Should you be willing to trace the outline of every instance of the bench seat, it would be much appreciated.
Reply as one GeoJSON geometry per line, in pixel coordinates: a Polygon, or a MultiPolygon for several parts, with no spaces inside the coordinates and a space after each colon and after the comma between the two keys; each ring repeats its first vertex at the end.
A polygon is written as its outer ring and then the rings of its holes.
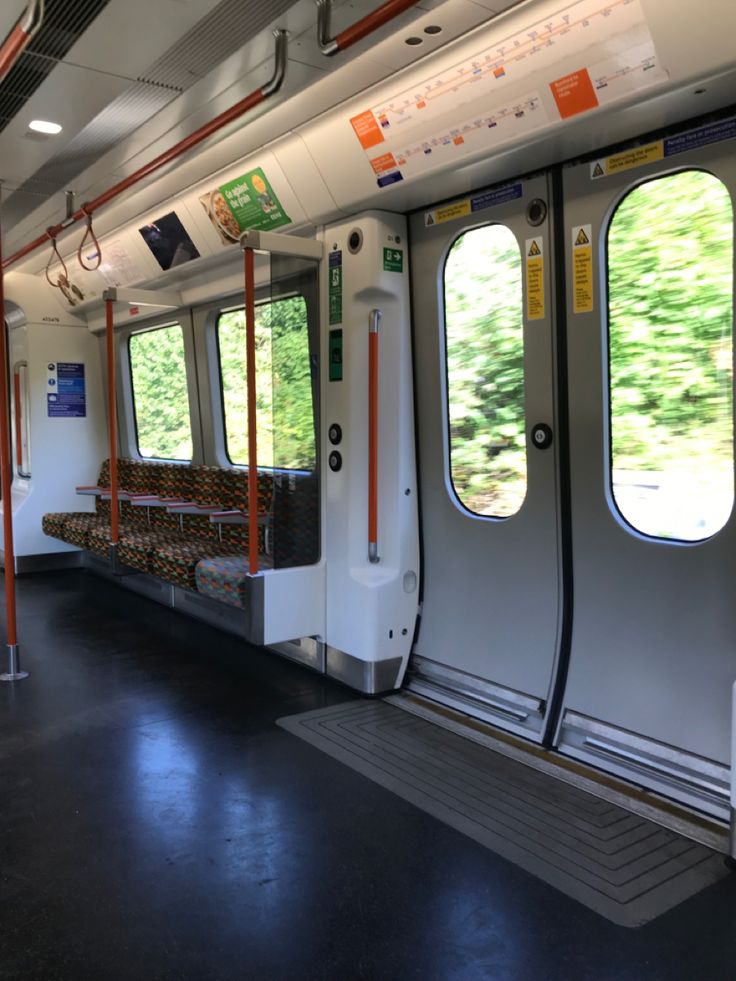
{"type": "Polygon", "coordinates": [[[211,558],[202,559],[196,564],[195,579],[197,589],[201,594],[218,601],[232,606],[245,608],[245,594],[244,585],[248,575],[248,559],[241,555],[234,556],[218,555],[211,558]]]}

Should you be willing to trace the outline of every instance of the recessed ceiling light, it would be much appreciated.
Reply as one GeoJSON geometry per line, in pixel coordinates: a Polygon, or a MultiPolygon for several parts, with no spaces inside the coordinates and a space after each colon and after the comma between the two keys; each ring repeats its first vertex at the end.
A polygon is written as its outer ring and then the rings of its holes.
{"type": "Polygon", "coordinates": [[[33,131],[49,135],[56,135],[62,131],[62,127],[60,124],[49,121],[41,120],[34,120],[29,123],[29,128],[33,131]]]}

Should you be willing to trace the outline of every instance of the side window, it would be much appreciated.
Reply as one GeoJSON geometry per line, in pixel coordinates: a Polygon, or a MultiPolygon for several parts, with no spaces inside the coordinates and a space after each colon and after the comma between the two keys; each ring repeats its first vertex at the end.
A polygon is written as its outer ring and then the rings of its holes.
{"type": "Polygon", "coordinates": [[[183,332],[179,323],[132,334],[129,339],[129,356],[138,451],[141,457],[190,461],[192,456],[192,442],[183,332]]]}
{"type": "Polygon", "coordinates": [[[608,291],[612,489],[614,501],[624,519],[640,532],[659,538],[696,541],[716,534],[728,520],[734,497],[733,424],[733,213],[729,192],[719,179],[702,171],[686,171],[652,180],[631,191],[618,206],[608,229],[608,291]]]}
{"type": "MultiPolygon", "coordinates": [[[[301,295],[260,304],[256,309],[256,369],[258,466],[289,469],[314,470],[316,461],[314,419],[308,337],[306,301],[301,295]]],[[[233,464],[247,465],[248,460],[245,316],[241,308],[223,313],[218,318],[217,331],[227,456],[233,464]]]]}
{"type": "Polygon", "coordinates": [[[490,225],[465,232],[452,245],[445,264],[444,283],[448,405],[450,436],[450,476],[457,498],[467,509],[479,515],[507,518],[518,512],[526,496],[527,472],[525,421],[522,267],[521,253],[514,234],[504,225],[490,225]]]}

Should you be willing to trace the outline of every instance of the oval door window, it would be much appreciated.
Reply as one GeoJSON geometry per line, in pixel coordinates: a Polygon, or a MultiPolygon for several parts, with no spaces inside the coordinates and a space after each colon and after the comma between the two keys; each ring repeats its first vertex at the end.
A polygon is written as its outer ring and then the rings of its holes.
{"type": "Polygon", "coordinates": [[[450,467],[450,478],[456,497],[463,506],[478,515],[507,519],[519,510],[526,496],[527,462],[525,420],[522,267],[520,248],[512,231],[506,226],[495,224],[470,230],[457,237],[447,256],[444,273],[444,288],[450,467]]]}
{"type": "Polygon", "coordinates": [[[663,539],[695,541],[710,537],[724,527],[732,509],[734,493],[733,435],[733,212],[729,192],[720,180],[705,172],[692,170],[664,176],[636,187],[620,202],[608,229],[608,285],[611,469],[613,498],[623,518],[639,532],[663,539]]]}

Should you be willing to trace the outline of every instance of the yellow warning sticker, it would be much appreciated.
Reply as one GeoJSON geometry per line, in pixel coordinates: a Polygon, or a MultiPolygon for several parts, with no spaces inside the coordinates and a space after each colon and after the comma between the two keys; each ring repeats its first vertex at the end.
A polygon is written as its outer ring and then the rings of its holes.
{"type": "Polygon", "coordinates": [[[428,227],[469,215],[471,212],[471,202],[469,198],[429,212],[425,213],[425,226],[428,227]]]}
{"type": "Polygon", "coordinates": [[[575,314],[593,312],[593,263],[592,228],[590,224],[572,226],[572,262],[573,284],[573,308],[575,314]]]}
{"type": "Polygon", "coordinates": [[[664,144],[662,140],[597,160],[591,163],[590,175],[593,180],[639,167],[649,163],[664,160],[664,144]]]}
{"type": "Polygon", "coordinates": [[[525,240],[526,268],[526,284],[527,316],[528,320],[544,319],[545,313],[544,274],[544,241],[542,236],[525,240]]]}

